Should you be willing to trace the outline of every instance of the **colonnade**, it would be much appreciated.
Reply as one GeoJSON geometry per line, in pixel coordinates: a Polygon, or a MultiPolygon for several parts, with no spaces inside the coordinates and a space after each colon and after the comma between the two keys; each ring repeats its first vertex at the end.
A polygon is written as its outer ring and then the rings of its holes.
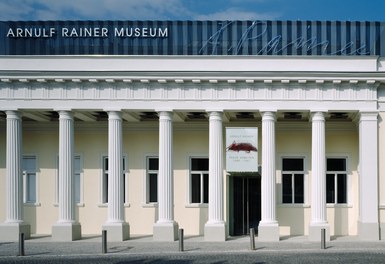
{"type": "MultiPolygon", "coordinates": [[[[360,199],[359,234],[363,239],[378,239],[378,168],[377,112],[360,112],[359,119],[360,199]]],[[[30,235],[30,226],[23,221],[23,182],[21,170],[22,146],[22,116],[19,110],[7,110],[6,163],[6,220],[0,227],[0,231],[6,239],[16,240],[20,232],[25,232],[27,239],[30,235]]],[[[81,225],[76,221],[74,212],[75,204],[73,183],[74,179],[74,122],[72,110],[59,110],[59,218],[52,228],[53,239],[67,241],[81,238],[81,225]]],[[[158,220],[154,225],[154,240],[177,240],[178,223],[174,220],[173,152],[173,110],[161,111],[159,113],[159,139],[158,220]]],[[[108,216],[103,228],[109,231],[109,241],[120,241],[129,239],[130,229],[124,215],[122,148],[122,112],[118,110],[108,111],[108,165],[109,169],[108,186],[108,216]]],[[[208,111],[209,121],[209,191],[208,220],[204,229],[206,241],[226,241],[226,222],[224,218],[224,179],[223,128],[222,111],[208,111]]],[[[275,134],[276,110],[262,111],[262,144],[261,221],[259,227],[259,241],[279,241],[279,224],[276,217],[276,165],[275,134]]],[[[329,230],[326,213],[326,168],[325,145],[325,111],[313,111],[311,117],[312,126],[311,215],[309,234],[309,240],[320,240],[320,229],[324,227],[327,231],[327,239],[330,239],[329,230]]]]}

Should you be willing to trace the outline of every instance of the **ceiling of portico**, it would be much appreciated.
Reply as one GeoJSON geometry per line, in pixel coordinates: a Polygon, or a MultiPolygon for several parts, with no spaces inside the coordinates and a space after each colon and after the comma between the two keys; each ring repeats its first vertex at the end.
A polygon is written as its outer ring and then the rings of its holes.
{"type": "MultiPolygon", "coordinates": [[[[23,121],[30,122],[45,122],[58,121],[59,115],[57,111],[35,110],[23,110],[22,115],[23,121]]],[[[122,111],[122,116],[123,122],[133,123],[158,122],[158,113],[153,111],[122,111]]],[[[257,111],[255,112],[233,111],[225,111],[223,117],[223,122],[256,122],[261,121],[261,113],[257,111]]],[[[202,112],[194,111],[174,111],[173,120],[175,122],[181,123],[186,122],[208,122],[208,113],[203,111],[202,112]]],[[[104,111],[77,111],[73,111],[75,122],[91,122],[108,121],[108,113],[104,111]]],[[[298,122],[308,122],[311,117],[311,113],[308,111],[278,111],[276,114],[277,121],[298,122]]],[[[331,121],[353,121],[356,115],[356,112],[328,111],[325,115],[325,119],[331,121]]],[[[6,117],[5,112],[0,112],[0,121],[5,121],[6,117]]]]}

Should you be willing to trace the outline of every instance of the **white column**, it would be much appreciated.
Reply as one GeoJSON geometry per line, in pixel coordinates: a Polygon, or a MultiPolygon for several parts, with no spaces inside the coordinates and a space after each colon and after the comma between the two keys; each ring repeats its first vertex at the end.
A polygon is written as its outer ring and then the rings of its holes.
{"type": "Polygon", "coordinates": [[[226,241],[226,225],[224,219],[224,210],[223,191],[224,187],[223,178],[223,140],[222,117],[222,112],[214,111],[209,113],[209,194],[208,217],[208,221],[205,226],[204,235],[206,241],[226,241]]]}
{"type": "Polygon", "coordinates": [[[172,124],[173,112],[169,111],[159,111],[159,163],[158,186],[158,220],[154,225],[154,240],[161,241],[175,241],[178,237],[178,225],[174,220],[174,202],[173,165],[173,128],[172,124]]]}
{"type": "Polygon", "coordinates": [[[377,120],[378,116],[378,112],[361,112],[359,122],[359,199],[359,210],[358,233],[361,240],[379,240],[378,204],[378,125],[377,120]]]}
{"type": "Polygon", "coordinates": [[[6,220],[0,227],[1,239],[13,241],[19,240],[18,239],[20,231],[24,233],[26,238],[30,238],[30,226],[24,223],[23,218],[23,191],[22,160],[22,123],[21,114],[17,111],[6,111],[7,118],[6,151],[6,186],[5,190],[6,194],[6,220]]]}
{"type": "Polygon", "coordinates": [[[129,225],[125,222],[124,215],[124,197],[123,164],[123,153],[122,148],[123,144],[122,135],[122,113],[119,111],[108,111],[108,218],[106,223],[102,228],[107,231],[107,237],[109,241],[122,241],[129,238],[129,225]]]}
{"type": "Polygon", "coordinates": [[[325,118],[323,112],[314,112],[312,115],[312,163],[311,194],[311,219],[309,227],[309,240],[314,241],[321,241],[321,229],[326,229],[326,240],[330,240],[329,229],[329,225],[327,221],[326,210],[326,171],[325,136],[325,118]]]}
{"type": "Polygon", "coordinates": [[[261,220],[258,229],[258,237],[260,241],[279,241],[279,227],[276,218],[276,195],[275,191],[276,187],[276,170],[275,161],[276,157],[275,142],[275,113],[270,111],[262,112],[262,167],[261,190],[261,220]]]}
{"type": "Polygon", "coordinates": [[[52,228],[52,239],[58,241],[70,241],[82,238],[81,237],[81,225],[75,221],[75,207],[74,184],[74,128],[73,113],[70,111],[59,111],[59,187],[59,220],[52,228]]]}

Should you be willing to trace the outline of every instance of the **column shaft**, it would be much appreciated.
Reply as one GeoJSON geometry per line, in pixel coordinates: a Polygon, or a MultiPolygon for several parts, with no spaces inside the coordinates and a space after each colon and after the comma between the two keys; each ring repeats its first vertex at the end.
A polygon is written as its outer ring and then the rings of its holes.
{"type": "Polygon", "coordinates": [[[312,117],[312,190],[311,213],[312,211],[311,223],[316,224],[327,224],[326,211],[326,168],[325,145],[325,120],[323,112],[315,112],[312,117]]]}
{"type": "Polygon", "coordinates": [[[309,227],[309,240],[314,241],[321,241],[321,229],[325,229],[326,233],[326,241],[330,240],[330,236],[329,225],[327,221],[326,208],[326,164],[325,141],[325,117],[323,112],[314,112],[312,115],[312,160],[311,197],[311,219],[309,227]]]}
{"type": "Polygon", "coordinates": [[[276,183],[275,152],[275,114],[272,112],[264,112],[262,115],[262,164],[261,197],[261,224],[277,224],[276,217],[276,202],[275,187],[276,183]]]}
{"type": "Polygon", "coordinates": [[[75,217],[74,206],[75,208],[74,189],[73,185],[74,183],[74,131],[73,118],[73,114],[69,111],[59,111],[59,202],[59,223],[71,223],[75,222],[75,217]]]}
{"type": "Polygon", "coordinates": [[[122,149],[122,122],[121,113],[116,111],[107,112],[109,116],[108,123],[109,132],[108,135],[108,223],[124,223],[124,194],[123,187],[124,189],[123,178],[123,169],[122,165],[123,160],[122,149]]]}
{"type": "Polygon", "coordinates": [[[159,158],[158,191],[158,204],[159,216],[158,223],[174,223],[174,212],[173,208],[174,204],[173,193],[173,149],[172,151],[173,143],[173,135],[172,120],[173,112],[159,112],[159,158]]]}
{"type": "Polygon", "coordinates": [[[224,216],[223,209],[224,205],[223,200],[223,147],[222,124],[222,112],[210,112],[209,121],[209,201],[208,224],[224,223],[224,216]]]}
{"type": "Polygon", "coordinates": [[[208,222],[206,223],[204,233],[206,241],[226,241],[226,224],[224,220],[224,210],[223,191],[224,187],[223,170],[223,145],[222,116],[222,112],[214,111],[209,113],[209,194],[208,217],[208,222]]]}
{"type": "Polygon", "coordinates": [[[16,111],[7,111],[7,123],[6,146],[6,217],[6,223],[23,223],[23,190],[22,165],[21,166],[22,158],[22,122],[20,113],[16,111]]]}

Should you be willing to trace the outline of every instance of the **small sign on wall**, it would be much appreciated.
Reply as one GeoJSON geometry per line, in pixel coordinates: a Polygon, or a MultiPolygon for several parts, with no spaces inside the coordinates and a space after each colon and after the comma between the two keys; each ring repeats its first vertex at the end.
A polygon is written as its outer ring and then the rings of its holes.
{"type": "Polygon", "coordinates": [[[243,128],[237,127],[226,127],[226,168],[227,172],[258,172],[258,128],[251,128],[247,127],[243,128]]]}

